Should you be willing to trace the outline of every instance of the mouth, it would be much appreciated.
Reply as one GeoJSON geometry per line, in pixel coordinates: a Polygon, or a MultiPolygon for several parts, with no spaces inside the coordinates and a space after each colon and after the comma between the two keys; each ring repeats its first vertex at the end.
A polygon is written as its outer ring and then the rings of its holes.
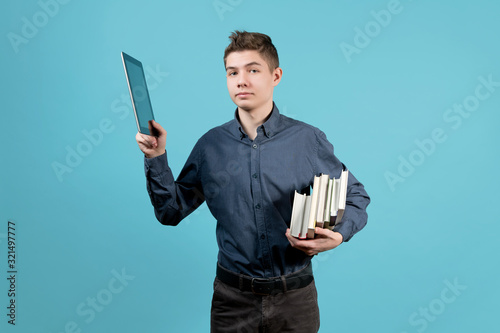
{"type": "Polygon", "coordinates": [[[235,95],[238,97],[247,97],[251,95],[251,93],[247,92],[241,92],[235,95]]]}

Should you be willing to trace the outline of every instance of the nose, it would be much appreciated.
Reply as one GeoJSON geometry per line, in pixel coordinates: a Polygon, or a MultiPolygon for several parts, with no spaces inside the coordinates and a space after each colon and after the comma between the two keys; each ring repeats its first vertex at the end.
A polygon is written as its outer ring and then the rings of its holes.
{"type": "Polygon", "coordinates": [[[246,87],[248,83],[246,73],[244,73],[244,71],[239,74],[241,75],[238,75],[238,79],[237,81],[238,87],[246,87]]]}

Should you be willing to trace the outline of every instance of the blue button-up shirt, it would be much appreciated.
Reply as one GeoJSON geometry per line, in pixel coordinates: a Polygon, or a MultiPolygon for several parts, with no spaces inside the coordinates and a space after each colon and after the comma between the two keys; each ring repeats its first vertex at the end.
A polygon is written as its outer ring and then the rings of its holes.
{"type": "MultiPolygon", "coordinates": [[[[164,225],[176,225],[206,200],[209,209],[217,221],[216,236],[219,249],[218,260],[221,265],[231,271],[257,277],[271,277],[289,274],[306,266],[312,258],[303,252],[291,247],[285,233],[290,224],[294,190],[308,194],[315,175],[325,174],[338,178],[345,167],[334,155],[333,148],[323,132],[312,126],[280,114],[275,104],[271,114],[266,122],[257,129],[257,136],[253,141],[245,134],[238,120],[237,111],[234,119],[209,131],[199,139],[176,180],[168,165],[167,154],[145,160],[147,187],[158,220],[164,225]]],[[[350,171],[345,212],[341,221],[333,230],[342,234],[344,241],[348,241],[353,235],[364,227],[367,221],[366,208],[370,200],[363,186],[350,171]]]]}

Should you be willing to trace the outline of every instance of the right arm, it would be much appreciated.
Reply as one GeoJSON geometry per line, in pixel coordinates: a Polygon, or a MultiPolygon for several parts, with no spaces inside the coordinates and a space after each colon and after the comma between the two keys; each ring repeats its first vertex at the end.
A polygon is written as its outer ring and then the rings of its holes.
{"type": "Polygon", "coordinates": [[[166,142],[166,131],[157,123],[151,120],[151,124],[158,133],[158,137],[137,133],[136,140],[141,150],[145,156],[145,169],[147,184],[147,189],[152,203],[155,210],[155,214],[160,223],[167,225],[176,225],[204,202],[204,197],[199,180],[198,174],[199,168],[199,159],[194,149],[190,155],[176,182],[168,165],[167,154],[165,150],[166,142]]]}

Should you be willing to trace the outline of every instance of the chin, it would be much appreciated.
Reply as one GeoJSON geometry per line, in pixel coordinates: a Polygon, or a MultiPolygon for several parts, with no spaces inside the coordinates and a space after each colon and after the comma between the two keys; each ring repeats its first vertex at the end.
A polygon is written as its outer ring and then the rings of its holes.
{"type": "Polygon", "coordinates": [[[254,107],[253,103],[248,102],[244,101],[243,102],[239,101],[236,103],[235,103],[238,107],[244,110],[246,110],[253,109],[254,107]]]}

